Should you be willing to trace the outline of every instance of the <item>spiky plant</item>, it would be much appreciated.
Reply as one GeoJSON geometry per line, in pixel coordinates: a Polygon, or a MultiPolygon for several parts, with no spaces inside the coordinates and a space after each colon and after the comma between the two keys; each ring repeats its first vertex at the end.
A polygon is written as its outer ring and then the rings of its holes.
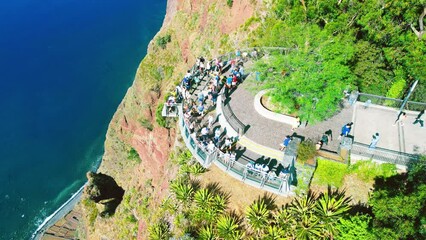
{"type": "Polygon", "coordinates": [[[190,174],[191,173],[196,176],[197,176],[205,172],[206,172],[206,168],[205,168],[200,164],[197,162],[196,163],[190,166],[189,166],[188,170],[190,174]]]}
{"type": "Polygon", "coordinates": [[[194,191],[192,186],[190,185],[192,184],[186,183],[187,182],[181,180],[177,180],[177,181],[172,182],[170,188],[171,186],[171,190],[175,195],[176,199],[180,201],[185,204],[188,204],[192,199],[194,191]]]}
{"type": "Polygon", "coordinates": [[[195,202],[197,207],[205,209],[211,206],[213,202],[214,198],[212,194],[209,189],[205,188],[202,188],[195,193],[194,198],[194,202],[195,202]]]}
{"type": "Polygon", "coordinates": [[[222,239],[236,239],[234,238],[241,235],[241,233],[239,229],[240,227],[237,220],[233,217],[229,215],[221,215],[218,219],[216,225],[217,232],[218,236],[222,239]]]}
{"type": "Polygon", "coordinates": [[[212,226],[210,224],[209,226],[205,226],[201,228],[198,234],[198,239],[203,240],[212,240],[217,239],[214,233],[214,230],[212,226]]]}
{"type": "Polygon", "coordinates": [[[265,226],[269,225],[270,217],[270,211],[268,210],[264,200],[258,200],[254,202],[247,208],[246,213],[246,218],[249,225],[251,229],[255,234],[255,236],[259,238],[262,236],[262,232],[265,227],[265,226]]]}
{"type": "Polygon", "coordinates": [[[285,231],[281,228],[278,226],[273,225],[271,226],[272,225],[268,226],[266,233],[263,239],[266,240],[277,240],[284,239],[285,237],[285,231]]]}
{"type": "Polygon", "coordinates": [[[288,207],[288,209],[295,221],[290,233],[297,239],[309,239],[316,238],[322,236],[322,226],[318,218],[315,214],[316,200],[316,195],[309,191],[306,195],[294,199],[288,207]]]}
{"type": "Polygon", "coordinates": [[[228,201],[227,203],[227,199],[222,195],[218,194],[216,195],[215,195],[213,200],[212,207],[215,211],[215,212],[219,213],[223,213],[227,207],[228,201]]]}
{"type": "Polygon", "coordinates": [[[160,240],[169,239],[171,236],[168,224],[163,220],[160,220],[160,221],[156,223],[148,228],[149,238],[149,239],[154,240],[160,240]]]}
{"type": "Polygon", "coordinates": [[[329,238],[333,238],[337,232],[336,224],[343,215],[348,212],[351,208],[349,204],[351,200],[350,198],[345,196],[345,192],[337,190],[333,191],[329,185],[328,191],[321,194],[320,195],[317,200],[316,209],[315,207],[316,214],[319,218],[324,226],[323,230],[325,235],[329,238]]]}

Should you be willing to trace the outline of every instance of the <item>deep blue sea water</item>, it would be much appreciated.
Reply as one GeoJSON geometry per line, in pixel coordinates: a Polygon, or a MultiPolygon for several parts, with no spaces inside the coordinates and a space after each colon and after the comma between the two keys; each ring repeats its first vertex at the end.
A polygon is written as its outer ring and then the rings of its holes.
{"type": "Polygon", "coordinates": [[[40,223],[71,196],[85,181],[85,174],[100,158],[103,152],[103,144],[108,124],[119,103],[133,80],[137,66],[146,53],[147,44],[161,26],[165,14],[166,0],[14,0],[7,1],[0,1],[0,203],[0,239],[27,239],[40,223]]]}

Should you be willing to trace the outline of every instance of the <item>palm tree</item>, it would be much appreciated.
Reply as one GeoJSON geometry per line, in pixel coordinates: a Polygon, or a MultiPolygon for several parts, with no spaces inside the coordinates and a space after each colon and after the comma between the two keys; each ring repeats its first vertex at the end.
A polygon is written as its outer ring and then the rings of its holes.
{"type": "Polygon", "coordinates": [[[270,211],[268,210],[266,205],[263,199],[262,200],[258,200],[256,201],[247,208],[246,212],[246,216],[248,223],[250,227],[255,233],[256,237],[260,238],[262,234],[263,229],[268,225],[270,218],[270,211]]]}
{"type": "Polygon", "coordinates": [[[169,239],[171,235],[170,232],[168,224],[163,220],[161,220],[157,223],[156,223],[148,228],[149,235],[149,239],[154,240],[160,240],[169,239]]]}
{"type": "Polygon", "coordinates": [[[351,198],[345,196],[345,192],[337,190],[333,191],[329,185],[327,192],[321,194],[318,198],[315,210],[316,214],[324,225],[324,232],[325,236],[329,238],[333,238],[337,231],[336,225],[340,218],[347,212],[351,209],[350,204],[351,198]]]}
{"type": "Polygon", "coordinates": [[[241,237],[242,235],[239,229],[240,227],[237,220],[233,217],[227,214],[228,215],[223,215],[219,216],[218,221],[217,219],[216,227],[218,235],[221,239],[227,239],[225,240],[232,239],[236,239],[237,237],[241,237]]]}

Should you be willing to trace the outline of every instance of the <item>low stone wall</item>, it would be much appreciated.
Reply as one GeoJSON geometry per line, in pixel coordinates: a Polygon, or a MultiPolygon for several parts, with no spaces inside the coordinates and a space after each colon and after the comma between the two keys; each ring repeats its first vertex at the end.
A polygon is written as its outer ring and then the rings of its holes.
{"type": "Polygon", "coordinates": [[[257,112],[264,117],[275,121],[287,124],[292,125],[292,126],[297,124],[297,121],[295,117],[290,116],[273,112],[267,109],[262,105],[261,100],[262,96],[271,90],[272,89],[266,89],[268,90],[263,90],[256,94],[254,100],[254,107],[257,112]]]}

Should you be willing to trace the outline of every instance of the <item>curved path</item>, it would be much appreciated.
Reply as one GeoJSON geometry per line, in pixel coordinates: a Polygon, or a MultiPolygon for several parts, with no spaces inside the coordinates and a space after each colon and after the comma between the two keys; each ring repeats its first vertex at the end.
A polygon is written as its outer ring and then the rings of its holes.
{"type": "Polygon", "coordinates": [[[295,134],[314,141],[319,141],[324,132],[331,129],[333,134],[333,140],[329,142],[329,145],[324,145],[323,148],[324,149],[336,152],[340,142],[337,138],[340,133],[341,127],[345,124],[352,121],[353,109],[352,107],[343,108],[339,113],[326,121],[314,125],[302,126],[297,129],[293,132],[291,130],[291,125],[275,121],[264,117],[258,114],[254,107],[254,103],[255,93],[251,93],[247,88],[247,85],[243,83],[232,93],[230,104],[234,113],[248,128],[245,134],[245,137],[258,144],[274,149],[278,149],[280,144],[286,136],[295,134]]]}

